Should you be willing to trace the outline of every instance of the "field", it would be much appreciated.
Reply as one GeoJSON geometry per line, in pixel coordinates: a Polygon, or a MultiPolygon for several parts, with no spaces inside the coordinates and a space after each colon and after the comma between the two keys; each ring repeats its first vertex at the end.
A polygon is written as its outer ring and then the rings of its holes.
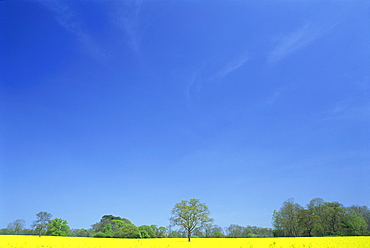
{"type": "Polygon", "coordinates": [[[195,238],[189,243],[186,238],[180,239],[106,239],[90,238],[68,237],[48,237],[26,236],[0,235],[0,248],[209,248],[285,248],[370,248],[370,237],[337,237],[293,238],[277,238],[243,239],[227,239],[223,238],[217,239],[205,239],[195,238]]]}

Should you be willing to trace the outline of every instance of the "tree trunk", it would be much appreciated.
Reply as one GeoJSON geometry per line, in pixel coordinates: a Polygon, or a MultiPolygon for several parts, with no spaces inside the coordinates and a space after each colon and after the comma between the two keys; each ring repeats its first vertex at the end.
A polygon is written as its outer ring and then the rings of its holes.
{"type": "Polygon", "coordinates": [[[190,242],[191,234],[192,233],[188,232],[188,242],[190,242]]]}

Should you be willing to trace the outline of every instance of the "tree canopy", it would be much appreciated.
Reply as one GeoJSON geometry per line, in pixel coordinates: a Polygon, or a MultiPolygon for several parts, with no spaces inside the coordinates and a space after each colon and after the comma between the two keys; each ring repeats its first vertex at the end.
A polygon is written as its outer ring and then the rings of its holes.
{"type": "Polygon", "coordinates": [[[194,199],[194,198],[187,201],[183,200],[175,205],[172,211],[172,216],[170,220],[173,225],[177,225],[182,227],[186,230],[188,239],[190,243],[191,235],[195,230],[204,226],[204,225],[213,221],[213,219],[209,217],[210,212],[205,203],[201,203],[199,199],[194,199]]]}
{"type": "Polygon", "coordinates": [[[304,208],[299,205],[292,199],[285,201],[279,211],[274,210],[273,217],[274,236],[311,236],[340,236],[363,235],[370,234],[369,229],[370,219],[366,218],[370,215],[370,212],[368,208],[354,206],[347,208],[337,202],[326,202],[320,198],[313,198],[307,206],[307,208],[304,208]]]}
{"type": "Polygon", "coordinates": [[[55,218],[48,223],[48,234],[54,236],[68,236],[70,233],[70,228],[67,221],[59,218],[55,218]]]}

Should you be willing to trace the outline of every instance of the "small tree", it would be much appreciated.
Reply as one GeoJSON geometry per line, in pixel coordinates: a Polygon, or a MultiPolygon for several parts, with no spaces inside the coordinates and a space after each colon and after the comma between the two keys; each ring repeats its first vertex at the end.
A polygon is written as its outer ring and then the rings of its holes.
{"type": "Polygon", "coordinates": [[[52,235],[53,236],[68,236],[70,233],[70,228],[67,221],[59,218],[56,218],[52,220],[47,224],[49,229],[48,230],[48,234],[52,235]]]}
{"type": "Polygon", "coordinates": [[[200,202],[199,199],[191,199],[188,201],[184,200],[179,203],[175,205],[172,211],[172,217],[170,218],[171,224],[180,226],[184,228],[187,232],[188,242],[190,242],[191,235],[197,228],[201,228],[206,224],[213,221],[209,216],[210,212],[205,204],[200,202]]]}
{"type": "Polygon", "coordinates": [[[36,221],[33,222],[32,226],[38,234],[39,236],[43,235],[41,234],[46,231],[48,226],[47,224],[48,224],[52,216],[50,213],[46,212],[38,212],[40,213],[36,214],[37,218],[36,221]]]}
{"type": "Polygon", "coordinates": [[[14,221],[8,225],[8,229],[11,230],[12,230],[12,232],[16,235],[22,230],[24,229],[25,222],[26,221],[22,219],[18,219],[14,221]]]}

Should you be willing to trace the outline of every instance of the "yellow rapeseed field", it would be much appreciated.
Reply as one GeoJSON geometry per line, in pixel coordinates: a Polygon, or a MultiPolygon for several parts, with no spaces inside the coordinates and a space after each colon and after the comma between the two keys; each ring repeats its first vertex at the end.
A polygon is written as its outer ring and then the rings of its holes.
{"type": "Polygon", "coordinates": [[[370,237],[320,237],[308,238],[304,237],[300,238],[253,238],[249,239],[243,238],[236,239],[228,238],[220,238],[216,239],[212,238],[207,239],[197,238],[192,239],[190,243],[185,238],[181,239],[171,239],[167,238],[161,239],[108,239],[73,237],[55,237],[45,236],[47,237],[30,236],[0,235],[0,248],[209,248],[297,248],[370,248],[370,237]]]}

